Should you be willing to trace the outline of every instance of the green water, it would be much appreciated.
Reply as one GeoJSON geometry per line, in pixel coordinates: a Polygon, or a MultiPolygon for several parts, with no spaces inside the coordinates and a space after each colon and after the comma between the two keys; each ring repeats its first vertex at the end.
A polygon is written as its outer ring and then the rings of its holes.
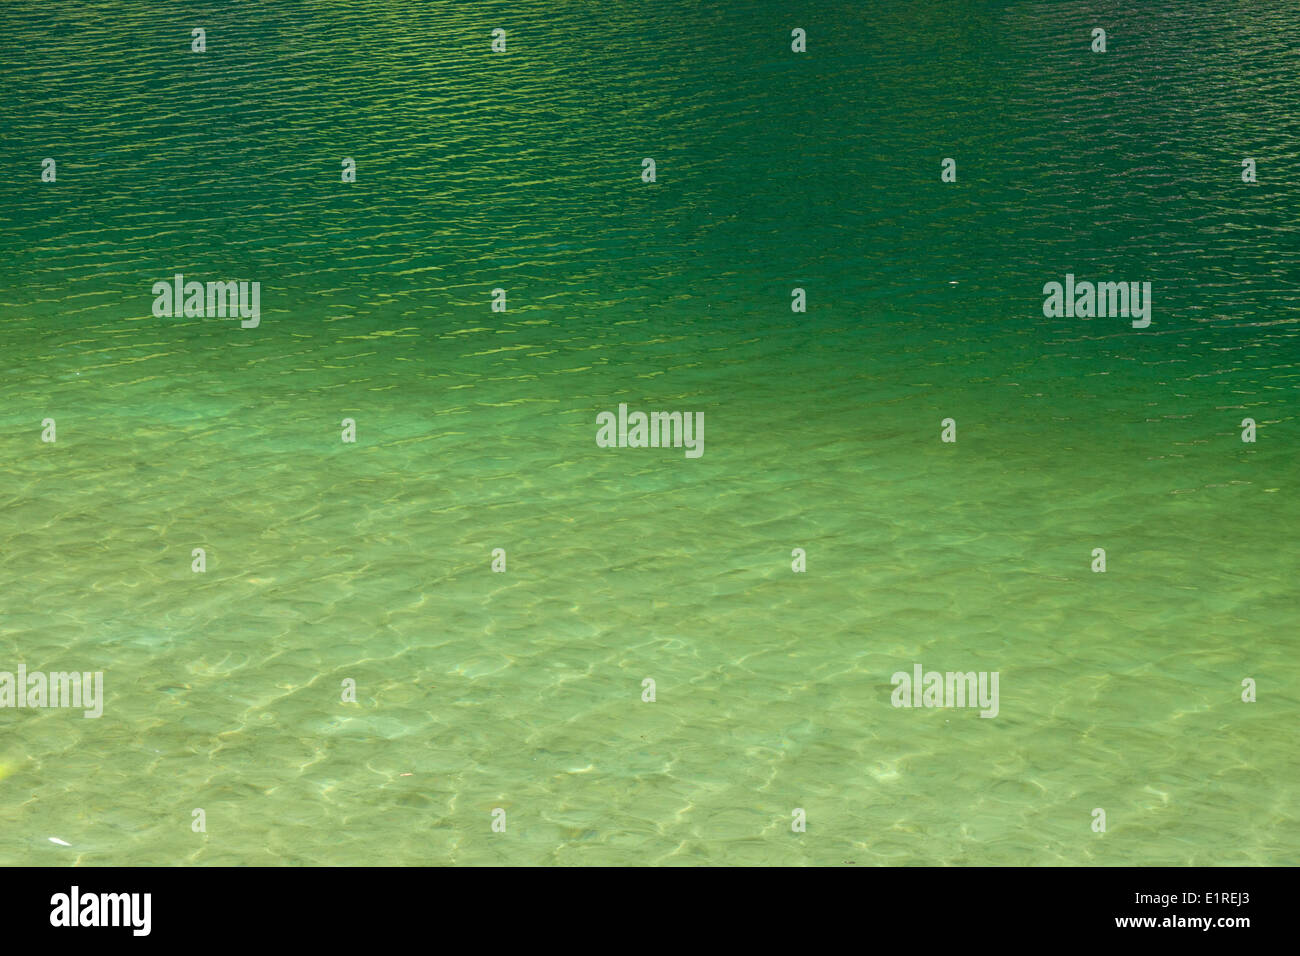
{"type": "Polygon", "coordinates": [[[1295,72],[1300,16],[1279,3],[1175,3],[570,4],[313,2],[274,4],[5,3],[0,15],[0,671],[103,671],[107,700],[97,721],[70,709],[0,709],[0,864],[1293,864],[1300,860],[1296,747],[1297,390],[1300,386],[1300,100],[1295,72]],[[175,275],[261,281],[261,324],[153,316],[151,286],[175,275]],[[1065,276],[1153,283],[1152,326],[1136,331],[1125,318],[1044,318],[1042,287],[1065,276]],[[705,412],[705,452],[596,447],[595,415],[618,407],[705,412]],[[892,674],[923,668],[1000,674],[1000,712],[891,706],[892,674]],[[1107,53],[1089,51],[1091,27],[1108,29],[1107,53]],[[1241,158],[1257,160],[1259,183],[1241,182],[1241,158]],[[807,30],[808,53],[790,52],[792,28],[807,30]],[[940,182],[942,158],[957,159],[958,182],[940,182]],[[207,53],[189,51],[194,26],[206,28],[207,53]],[[792,288],[807,289],[808,312],[791,312],[792,288]],[[341,183],[342,158],[356,159],[357,182],[341,183]]]}

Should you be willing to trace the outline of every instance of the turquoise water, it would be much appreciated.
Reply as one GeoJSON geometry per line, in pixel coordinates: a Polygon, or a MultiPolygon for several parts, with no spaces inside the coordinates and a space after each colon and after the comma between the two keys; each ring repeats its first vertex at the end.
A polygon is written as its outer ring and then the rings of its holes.
{"type": "Polygon", "coordinates": [[[951,4],[586,5],[319,2],[188,7],[12,3],[0,8],[0,243],[0,671],[104,671],[107,701],[97,721],[70,709],[0,709],[0,862],[43,865],[204,864],[1291,864],[1297,862],[1295,594],[1300,112],[1294,69],[1300,18],[1277,4],[971,3],[951,4]],[[261,324],[153,316],[152,284],[175,275],[261,281],[261,324]],[[1043,317],[1043,288],[1065,277],[1152,282],[1152,322],[1043,317]],[[630,408],[705,412],[705,452],[596,447],[596,414],[630,408]],[[924,669],[1000,674],[1000,712],[891,706],[892,674],[924,669]],[[1107,53],[1089,51],[1091,27],[1107,28],[1107,53]],[[1241,182],[1241,158],[1257,160],[1259,182],[1241,182]],[[792,28],[807,30],[808,53],[790,52],[792,28]],[[942,158],[957,159],[957,183],[940,182],[942,158]],[[189,51],[193,26],[206,28],[206,53],[189,51]],[[356,159],[357,182],[340,182],[342,158],[356,159]]]}

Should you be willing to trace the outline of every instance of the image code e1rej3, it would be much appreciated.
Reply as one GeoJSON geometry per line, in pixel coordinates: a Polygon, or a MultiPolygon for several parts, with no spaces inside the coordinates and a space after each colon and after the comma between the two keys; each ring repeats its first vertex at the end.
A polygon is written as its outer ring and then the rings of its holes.
{"type": "Polygon", "coordinates": [[[1287,3],[1161,0],[578,2],[7,0],[0,10],[0,864],[10,866],[1282,866],[1300,863],[1296,583],[1300,560],[1300,8],[1287,3]]]}

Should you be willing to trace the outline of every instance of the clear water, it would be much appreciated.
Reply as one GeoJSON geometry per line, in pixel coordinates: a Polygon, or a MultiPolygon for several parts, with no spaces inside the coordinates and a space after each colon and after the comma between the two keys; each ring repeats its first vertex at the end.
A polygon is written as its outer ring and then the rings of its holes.
{"type": "Polygon", "coordinates": [[[6,2],[0,18],[0,670],[103,670],[108,701],[98,721],[68,709],[0,709],[0,862],[28,864],[1295,864],[1300,857],[1296,746],[1297,389],[1300,385],[1300,96],[1294,71],[1300,18],[1283,4],[1026,2],[750,4],[230,3],[201,14],[177,5],[6,2]],[[152,283],[174,275],[262,281],[262,326],[151,315],[152,283]],[[1042,316],[1042,285],[1065,275],[1153,282],[1152,325],[1042,316]],[[618,406],[706,412],[705,454],[595,447],[595,415],[618,406]],[[925,669],[1000,673],[1000,713],[891,707],[892,673],[925,669]],[[189,52],[191,27],[206,27],[208,53],[189,52]],[[1108,52],[1089,52],[1091,27],[1108,29],[1108,52]],[[1257,159],[1259,184],[1241,183],[1241,158],[1257,159]],[[808,53],[790,53],[791,28],[808,30],[808,53]],[[808,289],[808,313],[790,312],[793,287],[808,289]],[[357,183],[340,183],[341,158],[357,160],[357,183]],[[44,156],[58,160],[57,183],[39,181],[44,156]],[[946,156],[958,160],[958,183],[938,180],[946,156]],[[1259,422],[1258,442],[1239,440],[1244,416],[1259,422]],[[490,52],[493,28],[507,29],[508,53],[490,52]],[[507,549],[507,573],[490,572],[492,548],[507,549]],[[489,310],[494,287],[508,289],[508,312],[489,310]],[[940,443],[940,420],[952,416],[959,441],[940,443]],[[640,182],[645,156],[657,159],[658,182],[640,182]],[[807,549],[808,572],[791,573],[794,547],[807,549]],[[1242,679],[1258,681],[1258,702],[1241,702],[1242,679]],[[340,441],[342,419],[356,419],[358,442],[340,441]]]}

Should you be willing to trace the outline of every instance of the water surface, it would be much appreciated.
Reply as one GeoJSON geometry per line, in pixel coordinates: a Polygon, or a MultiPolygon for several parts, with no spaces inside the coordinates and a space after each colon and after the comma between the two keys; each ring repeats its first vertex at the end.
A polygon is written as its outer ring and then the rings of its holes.
{"type": "Polygon", "coordinates": [[[1293,735],[1300,699],[1295,663],[1300,107],[1295,75],[1300,21],[1285,5],[1153,2],[723,4],[309,3],[213,6],[7,2],[0,14],[0,471],[0,670],[104,670],[108,700],[98,721],[69,710],[0,710],[0,862],[43,865],[302,864],[1294,864],[1300,856],[1293,735]],[[262,324],[152,316],[151,284],[174,275],[262,281],[262,324]],[[1065,276],[1153,282],[1153,325],[1042,316],[1042,286],[1065,276]],[[706,413],[705,454],[595,447],[595,415],[618,406],[706,413]],[[913,667],[1000,673],[1000,711],[892,708],[890,675],[913,667]],[[1107,53],[1089,52],[1091,27],[1108,29],[1107,53]],[[1241,158],[1257,159],[1259,183],[1241,183],[1241,158]],[[193,26],[207,29],[207,53],[189,52],[193,26]],[[942,158],[958,160],[958,182],[939,182],[942,158]],[[793,287],[807,289],[808,313],[790,312],[793,287]],[[808,53],[790,52],[792,28],[808,31],[808,53]],[[492,548],[507,549],[507,573],[490,572],[492,548]],[[44,157],[58,160],[57,183],[39,181],[44,157]],[[938,441],[945,417],[957,420],[957,444],[938,441]],[[791,549],[807,550],[808,572],[791,573],[791,549]],[[1257,443],[1239,440],[1243,417],[1259,423],[1257,443]],[[342,158],[356,159],[357,182],[339,182],[342,158]],[[507,29],[507,54],[491,53],[493,28],[507,29]],[[657,183],[641,183],[642,158],[657,160],[657,183]],[[57,420],[57,443],[40,442],[42,419],[57,420]],[[206,574],[190,572],[194,547],[208,551],[206,574]],[[1240,701],[1242,679],[1258,681],[1258,702],[1240,701]]]}

